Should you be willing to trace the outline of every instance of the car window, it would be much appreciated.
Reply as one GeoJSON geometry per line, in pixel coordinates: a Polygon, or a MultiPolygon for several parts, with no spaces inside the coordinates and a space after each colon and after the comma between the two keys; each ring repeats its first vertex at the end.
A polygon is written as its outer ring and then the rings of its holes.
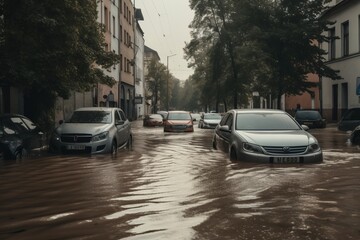
{"type": "Polygon", "coordinates": [[[111,116],[110,111],[75,111],[69,121],[71,123],[111,123],[111,116]]]}
{"type": "Polygon", "coordinates": [[[32,130],[33,130],[37,127],[33,122],[26,118],[22,118],[22,119],[31,131],[32,130]]]}
{"type": "Polygon", "coordinates": [[[120,116],[119,111],[115,111],[115,122],[121,121],[121,117],[120,116]]]}
{"type": "Polygon", "coordinates": [[[291,118],[287,114],[271,113],[237,113],[236,130],[299,130],[300,128],[298,124],[291,118]]]}
{"type": "Polygon", "coordinates": [[[220,122],[219,126],[220,125],[221,126],[225,125],[228,118],[230,114],[231,113],[227,113],[227,115],[226,113],[220,122]]]}
{"type": "Polygon", "coordinates": [[[120,115],[122,120],[126,121],[127,119],[123,111],[121,110],[119,110],[120,115]]]}
{"type": "Polygon", "coordinates": [[[231,113],[230,112],[229,116],[226,121],[225,125],[229,126],[229,129],[231,129],[233,124],[233,114],[231,113]]]}
{"type": "Polygon", "coordinates": [[[2,122],[1,127],[2,125],[2,131],[6,134],[11,135],[15,134],[19,134],[19,131],[11,120],[7,118],[3,119],[2,122]]]}
{"type": "Polygon", "coordinates": [[[203,118],[208,119],[221,119],[221,115],[219,114],[207,114],[203,116],[205,117],[203,118]]]}
{"type": "Polygon", "coordinates": [[[308,119],[320,119],[321,117],[319,112],[315,111],[297,111],[295,115],[295,118],[299,120],[308,119]]]}
{"type": "Polygon", "coordinates": [[[349,113],[348,111],[346,115],[345,115],[343,120],[360,120],[360,109],[351,109],[353,110],[349,110],[349,113]]]}
{"type": "Polygon", "coordinates": [[[169,113],[168,116],[168,120],[191,120],[191,117],[189,113],[169,113]]]}
{"type": "Polygon", "coordinates": [[[29,132],[30,129],[29,128],[22,120],[20,117],[11,117],[10,120],[14,125],[19,132],[20,133],[24,133],[29,132]]]}

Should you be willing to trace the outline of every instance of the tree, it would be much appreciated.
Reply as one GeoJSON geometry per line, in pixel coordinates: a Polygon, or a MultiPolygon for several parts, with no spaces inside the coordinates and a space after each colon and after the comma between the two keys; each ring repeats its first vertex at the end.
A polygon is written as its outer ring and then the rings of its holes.
{"type": "Polygon", "coordinates": [[[165,100],[166,98],[166,80],[168,76],[167,73],[166,66],[163,64],[154,59],[152,59],[149,64],[148,67],[148,72],[146,76],[145,77],[147,84],[148,90],[150,94],[149,98],[152,100],[153,110],[154,114],[155,113],[159,110],[159,101],[161,96],[161,102],[165,100]]]}
{"type": "MultiPolygon", "coordinates": [[[[306,80],[309,73],[313,73],[328,77],[332,79],[339,79],[337,72],[325,65],[323,55],[327,53],[315,43],[329,41],[329,37],[322,35],[328,30],[328,26],[332,23],[321,18],[321,16],[326,9],[325,4],[328,0],[315,1],[311,0],[301,0],[297,1],[285,0],[278,0],[274,1],[266,0],[258,0],[256,1],[243,1],[247,9],[253,13],[245,22],[251,22],[250,26],[254,29],[259,29],[262,34],[250,35],[249,41],[255,43],[263,52],[261,60],[262,66],[264,70],[257,73],[255,84],[262,85],[262,90],[267,87],[269,93],[275,95],[277,99],[277,107],[280,108],[281,98],[282,94],[297,95],[306,91],[310,88],[317,84],[306,80]]],[[[236,2],[236,7],[244,7],[244,4],[239,6],[240,2],[236,2]]],[[[244,19],[238,22],[244,23],[244,19]]]]}
{"type": "Polygon", "coordinates": [[[4,25],[1,26],[2,39],[0,48],[2,55],[0,66],[0,81],[4,82],[23,90],[25,98],[25,111],[29,117],[40,123],[44,122],[51,112],[57,97],[69,98],[71,91],[86,91],[92,88],[96,83],[102,83],[111,86],[115,83],[114,79],[104,74],[101,68],[108,68],[120,61],[119,56],[105,50],[104,29],[97,21],[97,2],[85,0],[60,1],[44,0],[40,1],[30,0],[2,0],[4,25]]]}

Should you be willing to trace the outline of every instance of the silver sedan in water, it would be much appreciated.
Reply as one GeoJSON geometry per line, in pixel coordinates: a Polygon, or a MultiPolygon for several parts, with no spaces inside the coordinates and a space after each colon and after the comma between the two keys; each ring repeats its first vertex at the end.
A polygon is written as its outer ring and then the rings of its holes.
{"type": "Polygon", "coordinates": [[[89,153],[110,153],[115,154],[119,148],[127,147],[130,150],[132,143],[132,139],[131,124],[121,109],[117,108],[88,107],[86,108],[80,108],[75,111],[74,112],[69,120],[63,123],[54,131],[49,144],[50,151],[66,153],[64,152],[89,153]]]}
{"type": "Polygon", "coordinates": [[[213,139],[213,148],[220,149],[228,153],[232,161],[236,160],[247,161],[262,163],[307,163],[322,162],[323,158],[322,151],[316,138],[306,131],[308,127],[299,125],[288,113],[280,110],[266,109],[235,109],[227,112],[222,119],[220,123],[215,129],[213,139]]]}

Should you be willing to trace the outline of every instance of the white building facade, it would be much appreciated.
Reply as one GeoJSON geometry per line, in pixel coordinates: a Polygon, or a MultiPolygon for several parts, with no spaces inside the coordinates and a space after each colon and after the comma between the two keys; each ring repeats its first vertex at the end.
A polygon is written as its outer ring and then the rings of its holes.
{"type": "Polygon", "coordinates": [[[144,45],[145,43],[144,38],[144,34],[138,22],[136,23],[135,38],[135,92],[135,103],[137,111],[137,118],[142,118],[145,114],[145,89],[144,66],[144,45]]]}
{"type": "Polygon", "coordinates": [[[360,107],[360,1],[356,0],[333,0],[331,3],[331,9],[328,10],[323,17],[335,23],[326,34],[339,37],[339,38],[328,43],[324,43],[320,46],[327,51],[326,60],[326,64],[334,70],[340,70],[339,75],[343,78],[340,80],[332,80],[324,77],[321,79],[322,93],[322,102],[323,114],[325,118],[331,121],[336,122],[340,119],[342,114],[348,109],[356,107],[360,107]]]}

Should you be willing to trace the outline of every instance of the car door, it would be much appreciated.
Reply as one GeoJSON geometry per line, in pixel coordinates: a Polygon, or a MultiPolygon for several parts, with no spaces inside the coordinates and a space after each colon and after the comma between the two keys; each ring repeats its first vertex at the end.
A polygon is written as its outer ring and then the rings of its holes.
{"type": "Polygon", "coordinates": [[[217,146],[222,150],[226,152],[228,151],[230,138],[231,136],[231,128],[233,124],[233,115],[230,111],[229,113],[225,114],[221,121],[220,122],[219,126],[216,129],[217,139],[217,146]]]}
{"type": "Polygon", "coordinates": [[[117,130],[118,137],[119,143],[120,146],[126,143],[129,137],[130,133],[130,123],[126,117],[125,116],[124,112],[120,109],[119,109],[115,111],[115,122],[117,130]]]}
{"type": "Polygon", "coordinates": [[[39,149],[43,147],[45,143],[46,139],[45,138],[45,134],[40,130],[38,126],[37,126],[30,120],[26,118],[22,117],[21,118],[21,119],[27,127],[29,130],[28,134],[30,142],[30,145],[29,145],[31,149],[39,149]]]}

